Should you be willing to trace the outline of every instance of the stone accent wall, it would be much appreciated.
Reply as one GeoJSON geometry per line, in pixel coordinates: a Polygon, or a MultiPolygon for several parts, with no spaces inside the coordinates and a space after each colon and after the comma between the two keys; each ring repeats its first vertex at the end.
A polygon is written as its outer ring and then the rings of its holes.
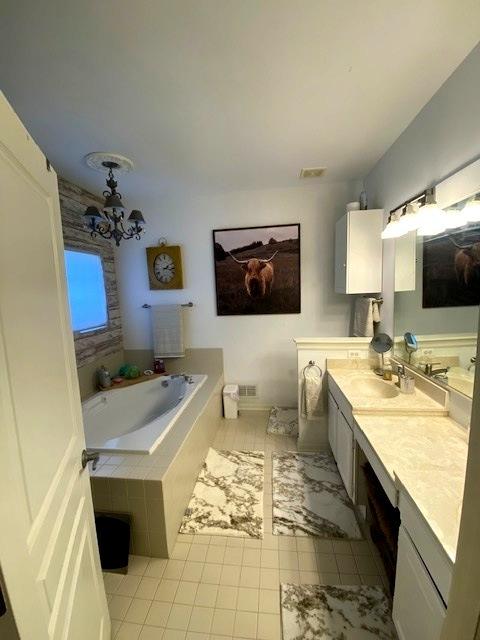
{"type": "Polygon", "coordinates": [[[59,177],[58,181],[64,243],[66,249],[70,248],[98,253],[102,259],[106,286],[109,321],[107,328],[87,333],[75,335],[74,340],[78,368],[97,361],[100,366],[102,358],[118,353],[123,353],[123,336],[116,277],[114,250],[110,241],[97,237],[92,239],[90,234],[84,227],[83,215],[86,207],[91,204],[101,208],[104,203],[101,199],[87,191],[59,177]]]}

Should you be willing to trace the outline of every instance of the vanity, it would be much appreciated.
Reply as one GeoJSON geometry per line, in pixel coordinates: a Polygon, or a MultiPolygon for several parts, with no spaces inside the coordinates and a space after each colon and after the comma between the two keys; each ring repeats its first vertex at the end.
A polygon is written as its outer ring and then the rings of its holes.
{"type": "Polygon", "coordinates": [[[448,416],[448,392],[434,384],[430,390],[422,381],[412,394],[401,394],[394,382],[387,382],[376,376],[365,361],[327,361],[328,379],[328,432],[329,442],[347,491],[360,513],[367,513],[362,465],[368,461],[392,508],[398,509],[400,520],[393,606],[393,618],[400,640],[433,640],[438,639],[446,612],[459,530],[468,445],[467,431],[448,416]]]}

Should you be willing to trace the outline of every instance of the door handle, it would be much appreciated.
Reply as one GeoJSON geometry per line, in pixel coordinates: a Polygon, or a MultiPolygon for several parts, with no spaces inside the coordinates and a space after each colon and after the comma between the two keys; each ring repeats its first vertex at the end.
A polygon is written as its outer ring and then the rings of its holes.
{"type": "Polygon", "coordinates": [[[95,470],[100,456],[99,452],[93,451],[89,451],[85,449],[82,451],[81,462],[83,470],[87,466],[88,462],[92,462],[92,470],[95,470]]]}

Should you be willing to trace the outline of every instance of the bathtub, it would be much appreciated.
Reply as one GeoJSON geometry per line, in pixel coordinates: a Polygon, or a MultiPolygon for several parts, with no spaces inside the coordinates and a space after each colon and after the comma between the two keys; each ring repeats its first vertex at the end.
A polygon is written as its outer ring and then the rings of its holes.
{"type": "Polygon", "coordinates": [[[207,375],[196,375],[188,376],[188,380],[183,376],[174,375],[159,377],[128,387],[100,392],[83,402],[82,406],[86,444],[87,448],[105,452],[152,454],[173,426],[176,420],[205,381],[207,375]]]}

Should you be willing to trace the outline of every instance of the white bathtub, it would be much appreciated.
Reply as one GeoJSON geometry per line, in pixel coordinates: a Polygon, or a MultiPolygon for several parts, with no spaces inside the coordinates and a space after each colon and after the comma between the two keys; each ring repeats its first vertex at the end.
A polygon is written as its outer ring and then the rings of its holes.
{"type": "Polygon", "coordinates": [[[100,392],[87,400],[82,404],[86,442],[87,448],[105,452],[116,452],[149,454],[153,453],[192,398],[207,379],[207,375],[191,375],[188,382],[183,376],[167,376],[153,379],[128,387],[100,392]]]}

